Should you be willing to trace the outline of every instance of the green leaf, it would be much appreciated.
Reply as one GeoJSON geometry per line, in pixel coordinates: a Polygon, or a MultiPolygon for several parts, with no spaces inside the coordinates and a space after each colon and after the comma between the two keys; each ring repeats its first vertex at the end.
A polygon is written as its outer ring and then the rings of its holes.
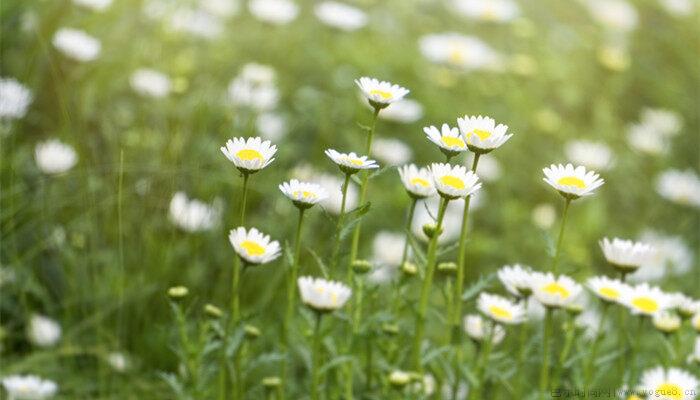
{"type": "Polygon", "coordinates": [[[309,248],[307,248],[308,251],[312,256],[316,262],[322,274],[326,280],[329,276],[328,271],[328,269],[326,265],[322,259],[313,249],[309,248]]]}
{"type": "Polygon", "coordinates": [[[368,134],[371,130],[371,127],[363,124],[359,122],[356,122],[356,125],[362,130],[366,131],[368,134]]]}
{"type": "Polygon", "coordinates": [[[362,218],[366,215],[370,208],[371,204],[372,203],[368,202],[364,204],[351,211],[346,215],[345,222],[340,232],[340,239],[341,241],[353,230],[354,226],[360,222],[362,218]]]}
{"type": "Polygon", "coordinates": [[[348,363],[352,363],[355,361],[355,357],[350,355],[340,355],[333,358],[328,362],[320,367],[319,371],[322,374],[326,373],[329,370],[335,367],[348,363]]]}

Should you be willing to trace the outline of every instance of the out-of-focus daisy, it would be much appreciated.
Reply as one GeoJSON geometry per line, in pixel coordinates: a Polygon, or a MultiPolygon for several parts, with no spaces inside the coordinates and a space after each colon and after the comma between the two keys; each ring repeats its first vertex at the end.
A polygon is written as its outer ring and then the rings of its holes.
{"type": "Polygon", "coordinates": [[[270,262],[280,256],[280,244],[276,241],[271,241],[269,235],[266,235],[254,228],[247,231],[244,227],[239,227],[230,231],[229,236],[229,240],[235,251],[243,260],[249,264],[262,264],[270,262]]]}
{"type": "Polygon", "coordinates": [[[506,265],[499,269],[497,273],[498,278],[507,290],[513,295],[519,297],[528,297],[532,292],[532,284],[533,274],[531,268],[526,266],[522,266],[518,263],[513,265],[506,265]]]}
{"type": "MultiPolygon", "coordinates": [[[[492,182],[498,180],[501,176],[502,173],[500,164],[494,156],[490,154],[481,154],[479,158],[478,166],[478,170],[479,176],[483,181],[488,182],[492,182]]],[[[473,164],[473,158],[476,156],[472,154],[465,160],[465,165],[471,168],[473,164]]]]}
{"type": "Polygon", "coordinates": [[[265,112],[258,115],[256,119],[256,128],[261,137],[267,140],[274,141],[280,141],[287,133],[287,122],[285,117],[277,113],[271,112],[265,112]]]}
{"type": "Polygon", "coordinates": [[[655,314],[652,318],[652,322],[655,328],[664,333],[672,333],[677,331],[681,326],[682,321],[680,317],[674,313],[666,311],[655,314]]]}
{"type": "Polygon", "coordinates": [[[477,301],[477,308],[486,316],[498,322],[506,324],[517,324],[523,322],[525,319],[525,311],[522,305],[511,301],[503,297],[486,293],[481,293],[477,301]]]}
{"type": "Polygon", "coordinates": [[[676,17],[685,17],[693,14],[695,7],[695,3],[691,0],[659,0],[659,2],[666,12],[676,17]]]}
{"type": "Polygon", "coordinates": [[[693,252],[685,243],[682,238],[675,236],[668,236],[653,232],[647,231],[642,234],[641,241],[650,244],[655,250],[654,255],[648,260],[634,273],[629,276],[629,280],[635,282],[653,281],[661,279],[668,275],[679,275],[690,271],[693,261],[693,252]]]}
{"type": "Polygon", "coordinates": [[[2,384],[7,392],[9,399],[16,400],[42,400],[51,398],[56,394],[58,387],[56,383],[52,381],[43,379],[34,375],[11,375],[2,378],[2,384]]]}
{"type": "Polygon", "coordinates": [[[595,189],[603,185],[604,179],[599,179],[599,175],[592,171],[586,171],[585,167],[581,166],[574,168],[572,164],[567,164],[566,166],[553,164],[549,167],[543,169],[545,176],[543,180],[558,191],[564,197],[571,200],[584,196],[592,195],[595,189]]]}
{"type": "Polygon", "coordinates": [[[137,70],[131,75],[130,80],[131,87],[139,94],[143,96],[158,98],[166,97],[171,91],[172,84],[168,76],[156,70],[144,68],[137,70]]]}
{"type": "Polygon", "coordinates": [[[614,303],[620,301],[623,292],[629,287],[619,280],[610,278],[603,276],[598,276],[587,279],[586,286],[598,297],[604,301],[614,303]]]}
{"type": "Polygon", "coordinates": [[[324,279],[305,276],[298,278],[297,282],[302,302],[311,308],[319,312],[330,312],[341,308],[347,301],[350,297],[352,293],[351,289],[342,283],[333,281],[329,281],[324,279]]]}
{"type": "Polygon", "coordinates": [[[408,162],[412,157],[412,149],[404,142],[398,139],[378,138],[374,141],[371,152],[374,157],[388,165],[399,165],[408,162]]]}
{"type": "Polygon", "coordinates": [[[495,120],[489,117],[479,116],[465,116],[458,119],[459,129],[464,137],[467,145],[472,152],[481,154],[489,152],[499,147],[512,137],[514,134],[506,134],[508,126],[503,124],[496,124],[495,120]]]}
{"type": "Polygon", "coordinates": [[[260,21],[276,25],[285,25],[293,21],[297,16],[299,12],[299,7],[295,2],[288,0],[251,0],[248,5],[251,14],[260,21]]]}
{"type": "Polygon", "coordinates": [[[379,168],[375,160],[370,159],[366,156],[360,156],[352,152],[348,154],[339,152],[333,149],[327,149],[325,153],[333,162],[337,164],[344,173],[349,174],[353,174],[361,170],[379,168]]]}
{"type": "Polygon", "coordinates": [[[459,33],[451,32],[445,33],[423,35],[419,40],[419,47],[422,54],[430,61],[437,64],[444,64],[458,69],[469,70],[496,70],[502,67],[502,57],[494,49],[477,37],[471,36],[466,36],[459,33]]]}
{"type": "Polygon", "coordinates": [[[689,318],[698,313],[700,313],[700,300],[696,300],[682,293],[674,293],[673,295],[675,299],[674,303],[674,307],[676,308],[680,315],[686,318],[689,318]]]}
{"type": "Polygon", "coordinates": [[[224,26],[221,20],[206,10],[201,8],[179,7],[169,15],[169,22],[171,29],[178,32],[182,32],[208,40],[215,39],[221,35],[224,29],[224,26]]]}
{"type": "Polygon", "coordinates": [[[203,9],[212,14],[219,17],[226,18],[230,17],[234,15],[238,12],[239,8],[239,4],[238,0],[199,0],[199,4],[203,9]]]}
{"type": "Polygon", "coordinates": [[[11,78],[0,78],[0,119],[19,119],[25,116],[28,108],[32,101],[33,97],[31,91],[26,87],[16,80],[11,78]]]}
{"type": "Polygon", "coordinates": [[[301,182],[295,179],[293,179],[288,182],[285,182],[279,185],[279,188],[285,196],[289,198],[296,206],[303,209],[308,208],[327,198],[327,193],[322,187],[315,183],[301,182]]]}
{"type": "Polygon", "coordinates": [[[601,65],[614,72],[621,72],[627,70],[631,63],[631,58],[630,53],[626,46],[619,44],[604,44],[598,48],[596,55],[598,60],[601,64],[601,65]]]}
{"type": "Polygon", "coordinates": [[[644,108],[641,113],[640,123],[650,127],[658,134],[663,136],[670,137],[677,135],[681,130],[683,122],[679,114],[668,109],[650,108],[644,108]]]}
{"type": "Polygon", "coordinates": [[[695,363],[700,363],[700,336],[696,336],[693,354],[691,354],[689,358],[689,362],[692,361],[697,362],[695,363]]]}
{"type": "Polygon", "coordinates": [[[636,9],[625,0],[587,0],[583,2],[586,6],[594,19],[605,28],[614,31],[626,32],[634,29],[638,23],[638,15],[636,9]]]}
{"type": "Polygon", "coordinates": [[[380,81],[376,79],[367,77],[362,77],[358,80],[355,80],[355,82],[363,94],[367,99],[370,105],[376,109],[382,109],[387,107],[393,103],[402,100],[409,92],[409,90],[395,84],[385,81],[380,81]]]}
{"type": "Polygon", "coordinates": [[[379,114],[380,118],[387,120],[403,123],[412,123],[418,121],[423,115],[423,108],[421,104],[415,100],[403,98],[401,101],[393,103],[391,107],[385,109],[379,114]]]}
{"type": "Polygon", "coordinates": [[[180,191],[175,194],[170,202],[169,211],[169,219],[178,227],[187,232],[197,232],[210,230],[216,227],[221,219],[222,209],[222,205],[220,200],[215,200],[212,204],[208,204],[196,199],[189,199],[186,193],[180,191]]]}
{"type": "Polygon", "coordinates": [[[248,63],[242,67],[241,71],[230,83],[228,89],[228,95],[231,102],[236,106],[240,106],[249,107],[259,112],[271,110],[277,105],[279,98],[279,93],[275,83],[275,71],[272,67],[255,63],[248,63]]]}
{"type": "Polygon", "coordinates": [[[656,188],[657,192],[664,198],[675,203],[700,207],[700,178],[691,170],[682,171],[670,169],[663,172],[657,177],[656,188]]]}
{"type": "Polygon", "coordinates": [[[607,238],[603,238],[599,243],[602,250],[607,261],[617,269],[626,273],[634,271],[647,262],[654,256],[654,248],[646,243],[632,241],[615,238],[612,241],[607,238]]]}
{"type": "Polygon", "coordinates": [[[505,336],[505,329],[500,325],[492,323],[487,324],[481,316],[477,314],[469,314],[464,317],[463,326],[465,331],[470,338],[478,342],[483,342],[490,336],[494,346],[502,342],[505,336]]]}
{"type": "Polygon", "coordinates": [[[556,215],[555,207],[547,203],[543,203],[538,205],[532,210],[531,217],[532,221],[535,225],[541,229],[546,230],[552,227],[555,221],[556,215]]]}
{"type": "Polygon", "coordinates": [[[613,163],[613,154],[610,148],[604,143],[585,140],[574,140],[566,144],[565,151],[567,158],[572,162],[592,169],[604,171],[610,169],[613,163]]]}
{"type": "Polygon", "coordinates": [[[627,139],[630,146],[634,149],[643,153],[656,156],[665,153],[668,148],[667,138],[659,134],[652,126],[645,124],[633,124],[628,128],[627,139]]]}
{"type": "Polygon", "coordinates": [[[577,316],[574,322],[576,326],[584,329],[584,336],[589,340],[595,339],[598,335],[600,333],[607,330],[609,325],[603,321],[604,325],[600,326],[602,317],[601,313],[594,309],[586,309],[577,316]]]}
{"type": "MultiPolygon", "coordinates": [[[[334,175],[326,174],[321,174],[315,177],[315,181],[326,190],[328,197],[321,202],[322,206],[328,211],[336,215],[340,213],[342,198],[342,190],[343,180],[334,175]]],[[[356,186],[353,182],[349,182],[346,195],[346,210],[350,210],[356,207],[358,199],[358,191],[356,186]]]]}
{"type": "Polygon", "coordinates": [[[318,4],[314,7],[314,13],[320,21],[326,25],[345,31],[353,31],[361,28],[365,26],[367,22],[367,16],[362,10],[344,3],[333,1],[325,1],[318,4]]]}
{"type": "Polygon", "coordinates": [[[452,3],[456,11],[465,16],[471,19],[493,22],[506,22],[511,21],[520,15],[520,10],[516,2],[509,0],[453,0],[452,3]]]}
{"type": "Polygon", "coordinates": [[[128,357],[124,354],[120,352],[110,352],[106,357],[107,362],[114,370],[118,372],[122,372],[126,371],[129,367],[130,363],[128,357]]]}
{"type": "Polygon", "coordinates": [[[82,31],[70,28],[61,28],[54,34],[52,42],[55,48],[62,52],[65,55],[77,61],[85,62],[94,60],[99,56],[101,49],[101,44],[99,40],[82,31]]]}
{"type": "Polygon", "coordinates": [[[665,369],[661,366],[644,371],[640,379],[640,383],[637,389],[641,392],[646,393],[650,393],[653,398],[663,400],[692,400],[696,397],[695,394],[698,389],[699,382],[697,378],[691,374],[679,368],[675,368],[665,369]]]}
{"type": "Polygon", "coordinates": [[[59,324],[55,321],[45,316],[39,315],[32,315],[29,321],[27,331],[27,335],[30,342],[39,347],[50,347],[55,345],[61,339],[62,330],[59,324]]]}
{"type": "Polygon", "coordinates": [[[423,130],[429,140],[438,146],[442,153],[451,158],[467,150],[467,146],[465,142],[462,138],[458,128],[450,128],[448,124],[443,124],[440,130],[434,126],[424,127],[423,130]]]}
{"type": "Polygon", "coordinates": [[[417,168],[414,164],[410,164],[398,168],[399,175],[404,186],[409,195],[418,199],[430,197],[436,194],[436,191],[430,171],[426,168],[417,168]]]}
{"type": "Polygon", "coordinates": [[[375,235],[372,245],[373,253],[373,258],[376,264],[394,267],[398,266],[401,262],[403,250],[406,238],[405,239],[405,234],[395,232],[381,231],[375,235]]]}
{"type": "Polygon", "coordinates": [[[650,286],[646,283],[627,288],[623,291],[620,302],[629,308],[632,313],[636,315],[645,315],[650,316],[658,313],[673,307],[673,298],[669,295],[657,287],[650,286]]]}
{"type": "Polygon", "coordinates": [[[691,319],[691,324],[694,329],[699,333],[700,333],[700,313],[696,313],[691,319]]]}
{"type": "Polygon", "coordinates": [[[224,147],[220,148],[223,154],[242,172],[247,174],[256,172],[264,168],[271,163],[275,159],[273,157],[277,150],[276,146],[272,145],[270,141],[264,141],[259,137],[251,137],[246,140],[245,138],[239,138],[229,139],[224,147]]]}
{"type": "Polygon", "coordinates": [[[478,180],[478,176],[461,165],[453,166],[449,164],[434,163],[429,167],[436,190],[441,196],[449,199],[453,199],[470,196],[479,190],[482,185],[478,180]]]}
{"type": "Polygon", "coordinates": [[[61,174],[71,169],[77,163],[78,157],[74,149],[69,145],[63,143],[57,139],[51,139],[37,144],[35,148],[35,160],[37,165],[41,171],[47,174],[61,174]]]}
{"type": "Polygon", "coordinates": [[[77,5],[85,7],[95,11],[103,11],[107,9],[111,4],[113,0],[72,0],[77,5]]]}
{"type": "Polygon", "coordinates": [[[545,274],[534,274],[532,288],[534,298],[547,307],[562,307],[574,303],[582,290],[581,286],[568,276],[562,275],[556,277],[550,273],[545,274]]]}

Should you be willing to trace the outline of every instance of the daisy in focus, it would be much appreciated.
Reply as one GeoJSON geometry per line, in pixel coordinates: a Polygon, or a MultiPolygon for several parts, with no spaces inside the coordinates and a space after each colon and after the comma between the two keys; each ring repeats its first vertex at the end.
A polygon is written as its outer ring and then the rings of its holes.
{"type": "Polygon", "coordinates": [[[550,167],[542,169],[545,175],[544,181],[554,188],[563,196],[568,200],[573,200],[583,196],[592,195],[595,189],[603,185],[604,179],[599,179],[599,175],[593,171],[586,171],[585,167],[581,166],[574,168],[572,164],[568,164],[565,166],[552,164],[550,167]]]}
{"type": "Polygon", "coordinates": [[[517,324],[523,322],[525,319],[525,310],[521,304],[513,302],[503,297],[487,293],[481,293],[477,301],[477,307],[483,314],[497,322],[508,324],[517,324]]]}
{"type": "Polygon", "coordinates": [[[220,148],[223,154],[244,174],[249,174],[254,173],[264,168],[274,161],[273,157],[277,150],[276,146],[272,145],[270,141],[264,141],[259,137],[251,137],[246,140],[245,138],[239,138],[229,139],[224,147],[220,148]]]}
{"type": "Polygon", "coordinates": [[[339,152],[333,149],[326,149],[325,154],[335,163],[336,163],[345,174],[353,174],[366,169],[374,169],[379,168],[375,160],[370,159],[366,156],[360,156],[352,152],[348,154],[339,152]]]}
{"type": "Polygon", "coordinates": [[[479,116],[465,116],[458,119],[458,123],[459,129],[470,151],[479,154],[487,153],[501,146],[513,136],[513,134],[506,134],[508,126],[503,124],[496,125],[495,120],[489,117],[479,116]]]}
{"type": "Polygon", "coordinates": [[[229,240],[234,249],[241,259],[248,264],[258,265],[270,262],[278,258],[281,253],[280,244],[276,241],[271,241],[269,235],[266,235],[254,228],[247,231],[244,227],[239,227],[230,231],[229,236],[229,240]]]}
{"type": "Polygon", "coordinates": [[[439,147],[441,152],[446,155],[449,159],[467,150],[466,144],[461,136],[458,128],[450,128],[448,124],[443,124],[440,130],[434,126],[424,127],[423,130],[427,136],[428,139],[439,147]]]}
{"type": "Polygon", "coordinates": [[[293,178],[291,181],[280,184],[279,188],[285,196],[289,198],[298,208],[304,209],[309,208],[328,197],[327,192],[322,187],[315,183],[301,182],[293,178]]]}
{"type": "Polygon", "coordinates": [[[478,176],[463,166],[454,166],[447,164],[434,163],[429,167],[437,192],[443,197],[451,200],[472,195],[480,189],[482,185],[478,180],[478,176]]]}
{"type": "Polygon", "coordinates": [[[628,308],[632,314],[651,316],[673,307],[674,303],[673,297],[656,287],[643,283],[635,286],[626,288],[622,293],[620,302],[628,308]]]}
{"type": "Polygon", "coordinates": [[[355,82],[372,107],[377,111],[387,107],[392,103],[396,102],[404,98],[410,91],[398,85],[385,81],[378,81],[377,79],[366,77],[362,77],[358,80],[355,80],[355,82]]]}
{"type": "Polygon", "coordinates": [[[607,261],[617,269],[624,273],[633,272],[643,265],[649,262],[654,256],[654,248],[648,244],[615,238],[611,241],[607,238],[603,238],[599,243],[602,250],[607,261]]]}
{"type": "Polygon", "coordinates": [[[532,291],[533,272],[530,267],[524,266],[517,264],[511,266],[509,265],[504,266],[497,272],[497,276],[508,292],[517,297],[527,297],[531,295],[532,291]]]}
{"type": "Polygon", "coordinates": [[[595,276],[597,277],[592,277],[587,280],[586,285],[597,297],[606,302],[611,303],[617,303],[621,298],[622,293],[630,287],[619,280],[609,278],[605,276],[595,276]]]}
{"type": "Polygon", "coordinates": [[[545,274],[536,274],[533,278],[533,282],[532,289],[534,298],[538,300],[543,305],[549,307],[564,307],[574,303],[582,290],[582,287],[571,278],[565,275],[561,275],[557,277],[550,273],[545,274]]]}
{"type": "Polygon", "coordinates": [[[699,383],[698,379],[690,373],[678,368],[665,369],[661,366],[647,370],[642,374],[638,388],[639,392],[650,393],[655,399],[666,400],[693,400],[698,389],[699,383]]]}
{"type": "Polygon", "coordinates": [[[501,325],[490,323],[487,324],[481,316],[477,314],[469,314],[464,317],[463,324],[464,330],[471,339],[477,342],[482,342],[491,337],[492,344],[496,345],[502,342],[505,336],[505,330],[501,325]]]}
{"type": "Polygon", "coordinates": [[[42,400],[51,398],[56,394],[58,387],[56,383],[52,381],[43,379],[37,376],[31,375],[11,375],[2,378],[1,382],[11,400],[42,400]]]}
{"type": "Polygon", "coordinates": [[[432,176],[430,172],[427,168],[418,168],[415,164],[410,164],[398,168],[400,178],[408,194],[415,199],[421,199],[430,197],[436,194],[436,190],[434,186],[432,176]]]}
{"type": "Polygon", "coordinates": [[[330,312],[341,308],[348,300],[352,293],[351,289],[342,283],[313,277],[306,276],[298,278],[297,282],[302,302],[317,312],[330,312]]]}

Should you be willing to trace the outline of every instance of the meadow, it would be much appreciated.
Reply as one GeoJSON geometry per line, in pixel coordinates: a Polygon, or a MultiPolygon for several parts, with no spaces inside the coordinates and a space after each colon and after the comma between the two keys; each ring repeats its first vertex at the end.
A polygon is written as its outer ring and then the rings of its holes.
{"type": "Polygon", "coordinates": [[[0,399],[514,399],[595,398],[691,400],[700,397],[700,75],[700,4],[693,0],[347,0],[343,2],[299,0],[3,0],[0,9],[0,399]]]}

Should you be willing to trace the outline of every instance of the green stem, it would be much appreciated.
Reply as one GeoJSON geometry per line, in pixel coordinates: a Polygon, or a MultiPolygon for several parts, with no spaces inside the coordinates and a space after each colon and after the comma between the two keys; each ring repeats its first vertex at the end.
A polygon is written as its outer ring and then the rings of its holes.
{"type": "Polygon", "coordinates": [[[248,184],[249,178],[249,174],[247,173],[243,173],[243,189],[240,213],[240,225],[238,226],[244,226],[245,224],[245,215],[247,199],[248,184]]]}
{"type": "MultiPolygon", "coordinates": [[[[304,214],[305,209],[300,207],[295,239],[294,254],[294,260],[289,272],[287,284],[287,300],[283,331],[283,346],[286,352],[289,352],[290,333],[292,326],[292,320],[296,299],[296,283],[299,269],[301,249],[301,237],[304,214]]],[[[287,382],[288,368],[291,363],[291,354],[287,354],[286,364],[283,361],[282,374],[282,380],[284,386],[287,382]]]]}
{"type": "MultiPolygon", "coordinates": [[[[477,386],[471,392],[469,398],[472,399],[482,399],[481,395],[486,382],[484,382],[484,374],[493,345],[493,341],[496,328],[495,324],[491,321],[485,321],[486,326],[484,327],[488,330],[483,343],[484,348],[480,355],[478,362],[476,373],[477,386]]],[[[453,391],[453,400],[456,400],[456,392],[453,391]]]]}
{"type": "Polygon", "coordinates": [[[421,356],[421,348],[424,332],[426,315],[430,290],[432,285],[433,276],[435,271],[436,264],[437,242],[439,234],[441,230],[444,216],[449,200],[442,197],[438,212],[436,231],[429,243],[426,266],[426,272],[420,295],[419,307],[416,320],[415,333],[413,347],[413,369],[422,373],[421,356]]]}
{"type": "Polygon", "coordinates": [[[557,274],[558,268],[558,264],[561,252],[561,250],[564,234],[564,230],[566,222],[568,211],[572,199],[566,198],[565,205],[563,213],[561,225],[554,257],[552,263],[552,270],[554,274],[557,274]]]}
{"type": "MultiPolygon", "coordinates": [[[[527,350],[526,342],[527,338],[527,325],[524,321],[520,327],[519,337],[518,342],[518,356],[516,374],[516,388],[515,393],[520,394],[522,389],[523,377],[523,367],[526,356],[527,350]]],[[[525,307],[527,301],[527,297],[522,300],[525,307]]]]}
{"type": "Polygon", "coordinates": [[[598,347],[601,340],[603,331],[605,318],[609,307],[609,303],[605,302],[603,306],[596,333],[591,349],[588,360],[586,362],[584,369],[584,383],[583,387],[587,388],[590,383],[592,368],[595,362],[598,347]]]}
{"type": "Polygon", "coordinates": [[[540,398],[543,400],[548,397],[549,375],[549,355],[550,339],[552,320],[552,315],[553,311],[549,308],[545,308],[545,317],[543,323],[542,361],[540,377],[540,398]]]}
{"type": "Polygon", "coordinates": [[[554,372],[553,387],[557,388],[559,384],[564,365],[567,359],[574,341],[576,331],[574,325],[574,317],[569,314],[568,318],[567,329],[564,346],[560,354],[558,362],[554,367],[554,372]]]}
{"type": "Polygon", "coordinates": [[[342,194],[341,203],[341,207],[338,219],[331,258],[331,272],[335,271],[337,267],[341,240],[340,235],[344,222],[346,203],[347,191],[351,175],[346,173],[343,185],[341,190],[342,194]]]}
{"type": "MultiPolygon", "coordinates": [[[[640,345],[640,341],[638,337],[631,340],[632,346],[631,353],[629,358],[630,374],[629,383],[630,385],[634,384],[637,380],[637,360],[640,359],[639,354],[641,352],[640,345]]],[[[642,332],[644,319],[645,317],[641,316],[637,316],[638,323],[636,332],[642,332]]]]}
{"type": "Polygon", "coordinates": [[[399,273],[397,278],[394,283],[394,297],[393,295],[391,310],[395,320],[398,320],[398,314],[399,314],[401,295],[400,297],[402,279],[401,281],[401,269],[406,262],[408,257],[408,250],[410,245],[411,233],[411,226],[417,204],[417,200],[415,197],[411,197],[411,204],[410,204],[406,222],[405,233],[405,241],[401,261],[398,267],[399,273]]]}
{"type": "Polygon", "coordinates": [[[320,362],[321,340],[320,330],[322,314],[317,311],[316,316],[313,341],[312,356],[311,387],[311,400],[318,400],[319,396],[319,366],[320,362]]]}

